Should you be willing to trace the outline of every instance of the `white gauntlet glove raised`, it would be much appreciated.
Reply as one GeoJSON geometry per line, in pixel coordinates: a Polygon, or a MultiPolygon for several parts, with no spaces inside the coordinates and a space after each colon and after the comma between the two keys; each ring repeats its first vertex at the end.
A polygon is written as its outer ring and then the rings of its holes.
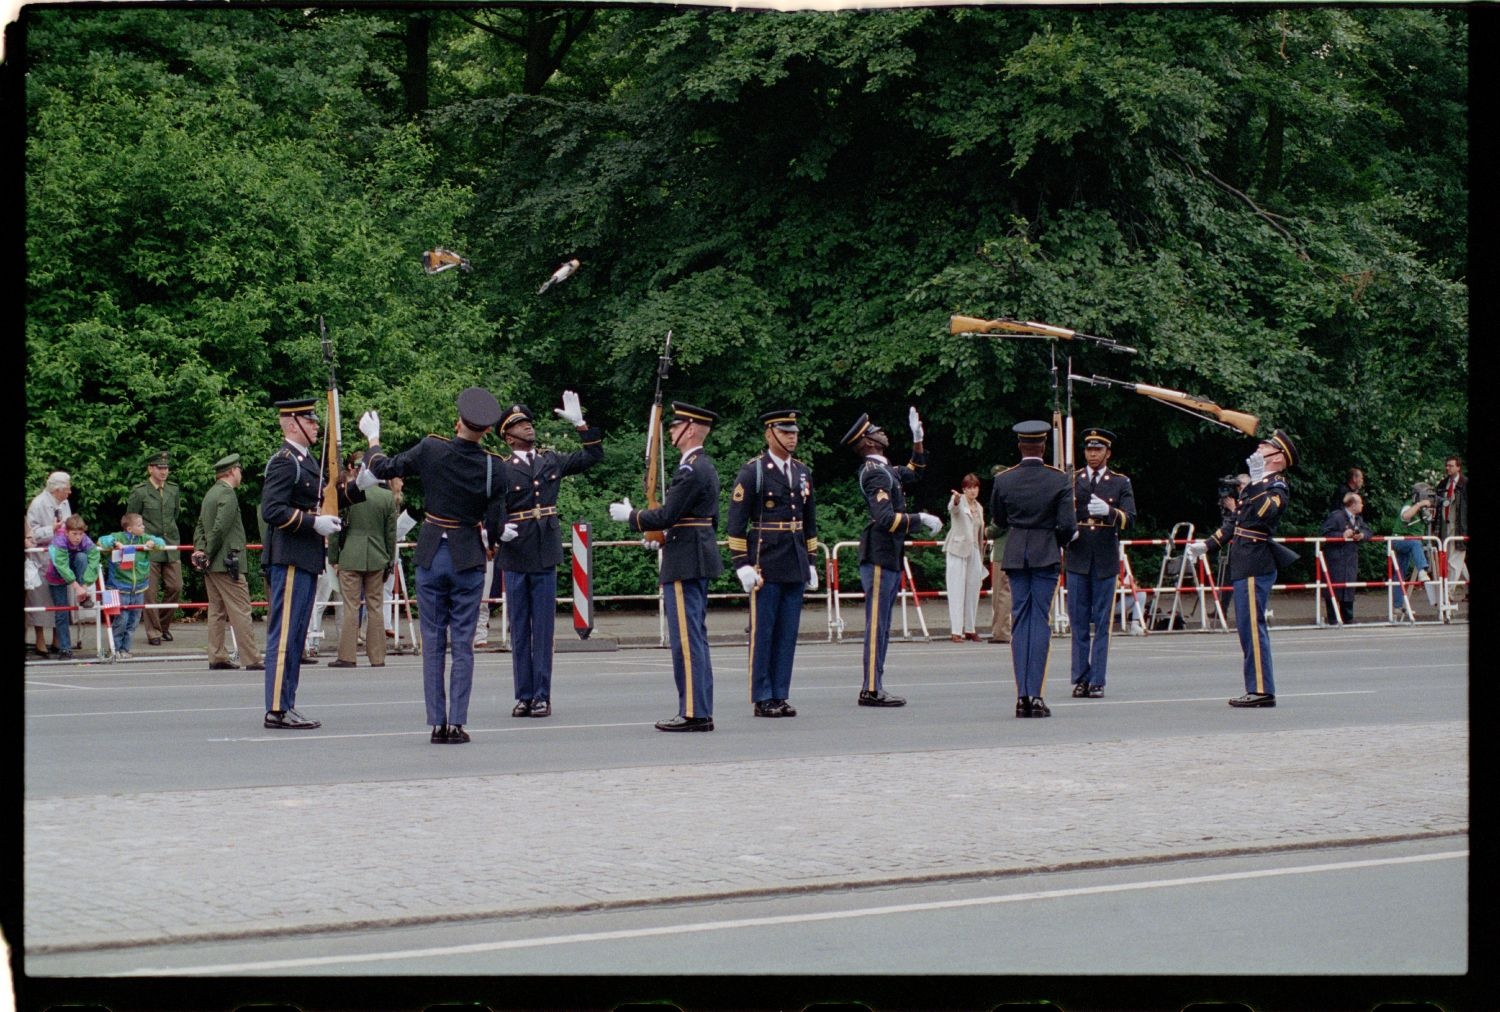
{"type": "Polygon", "coordinates": [[[361,433],[365,435],[371,444],[378,444],[380,440],[380,422],[376,411],[372,410],[365,412],[361,417],[358,424],[361,433]]]}
{"type": "Polygon", "coordinates": [[[913,442],[919,443],[923,442],[924,430],[916,408],[913,405],[909,410],[908,420],[913,442]]]}
{"type": "Polygon", "coordinates": [[[584,418],[578,394],[572,391],[566,390],[563,393],[563,407],[554,409],[555,414],[572,424],[576,429],[585,426],[584,418]]]}

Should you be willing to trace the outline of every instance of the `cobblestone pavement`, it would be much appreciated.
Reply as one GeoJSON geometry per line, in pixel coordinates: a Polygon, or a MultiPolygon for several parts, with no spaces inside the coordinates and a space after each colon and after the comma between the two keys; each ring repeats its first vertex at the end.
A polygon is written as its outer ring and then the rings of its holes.
{"type": "Polygon", "coordinates": [[[354,784],[120,794],[41,799],[25,802],[25,948],[32,953],[160,941],[429,922],[545,910],[1037,870],[1068,865],[1464,832],[1468,827],[1468,726],[1460,720],[1367,728],[1288,730],[1069,744],[1032,745],[354,784]]]}

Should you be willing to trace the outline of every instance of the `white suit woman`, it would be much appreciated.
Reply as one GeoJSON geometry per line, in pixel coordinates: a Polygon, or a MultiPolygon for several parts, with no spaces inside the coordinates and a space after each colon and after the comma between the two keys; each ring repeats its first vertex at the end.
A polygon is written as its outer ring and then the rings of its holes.
{"type": "Polygon", "coordinates": [[[948,536],[944,543],[946,558],[946,576],[952,641],[979,640],[975,623],[980,590],[986,571],[983,548],[985,526],[982,506],[979,501],[980,481],[972,472],[963,478],[960,492],[954,492],[949,503],[950,524],[948,536]]]}

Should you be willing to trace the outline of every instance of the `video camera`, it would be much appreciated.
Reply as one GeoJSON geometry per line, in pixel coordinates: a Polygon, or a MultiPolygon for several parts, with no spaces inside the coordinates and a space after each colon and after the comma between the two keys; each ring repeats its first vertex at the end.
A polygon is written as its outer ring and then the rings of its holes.
{"type": "Polygon", "coordinates": [[[224,563],[226,572],[232,580],[238,580],[239,576],[239,549],[230,549],[225,556],[224,563]]]}
{"type": "Polygon", "coordinates": [[[1216,501],[1222,516],[1229,516],[1237,512],[1237,506],[1226,505],[1225,500],[1227,499],[1237,503],[1241,488],[1238,476],[1231,474],[1218,478],[1217,483],[1216,501]]]}

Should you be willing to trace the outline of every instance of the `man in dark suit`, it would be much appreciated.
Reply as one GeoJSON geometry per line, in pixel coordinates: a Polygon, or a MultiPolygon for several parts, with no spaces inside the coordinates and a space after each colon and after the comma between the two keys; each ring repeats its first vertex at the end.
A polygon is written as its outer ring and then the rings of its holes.
{"type": "Polygon", "coordinates": [[[266,538],[262,556],[269,590],[269,608],[265,663],[265,728],[308,729],[322,726],[319,721],[308,719],[293,709],[316,585],[326,561],[326,537],[342,528],[338,515],[320,515],[322,475],[320,459],[311,455],[320,430],[314,399],[276,401],[283,442],[265,466],[261,511],[266,538]]]}
{"type": "Polygon", "coordinates": [[[502,457],[483,448],[479,441],[501,421],[501,406],[487,390],[473,386],[459,393],[453,438],[432,434],[391,458],[380,448],[379,416],[373,411],[364,413],[358,425],[369,441],[369,453],[356,481],[367,486],[379,479],[414,476],[422,483],[426,509],[416,548],[417,592],[420,611],[425,707],[433,744],[462,744],[471,740],[465,728],[472,685],[474,661],[473,640],[488,559],[486,544],[514,530],[503,522],[504,485],[502,457]],[[444,683],[444,666],[451,647],[452,663],[447,692],[444,683]]]}
{"type": "Polygon", "coordinates": [[[1462,460],[1457,454],[1445,457],[1445,473],[1435,490],[1438,526],[1438,535],[1442,540],[1442,549],[1445,554],[1444,564],[1449,600],[1455,602],[1466,598],[1469,577],[1466,562],[1468,526],[1468,479],[1462,472],[1462,460]],[[1461,539],[1449,542],[1450,537],[1461,539]]]}
{"type": "Polygon", "coordinates": [[[1275,707],[1276,703],[1271,651],[1265,608],[1279,568],[1295,560],[1295,553],[1272,540],[1291,499],[1284,472],[1297,465],[1298,452],[1289,435],[1277,428],[1246,461],[1251,480],[1240,493],[1237,510],[1207,539],[1190,542],[1183,555],[1191,566],[1207,553],[1230,547],[1229,567],[1237,629],[1243,656],[1244,695],[1229,700],[1229,705],[1239,708],[1275,707]]]}
{"type": "Polygon", "coordinates": [[[664,531],[660,577],[679,703],[677,715],[655,723],[658,730],[672,732],[713,731],[713,677],[706,630],[706,607],[709,582],[723,571],[723,562],[716,541],[720,484],[718,474],[703,445],[719,416],[715,412],[683,402],[673,401],[668,440],[681,454],[680,462],[668,486],[662,506],[641,511],[632,507],[628,498],[609,504],[610,518],[639,532],[664,531]]]}
{"type": "Polygon", "coordinates": [[[1086,465],[1074,474],[1073,499],[1078,533],[1065,549],[1067,600],[1073,648],[1071,674],[1074,698],[1098,698],[1104,696],[1113,605],[1120,571],[1119,537],[1134,524],[1136,508],[1130,478],[1109,468],[1115,434],[1103,428],[1088,428],[1082,434],[1086,465]]]}
{"type": "Polygon", "coordinates": [[[1022,461],[995,476],[991,496],[991,523],[1008,536],[1001,564],[1010,581],[1012,596],[1012,657],[1018,696],[1015,713],[1018,718],[1050,717],[1050,711],[1042,696],[1051,639],[1050,618],[1051,606],[1061,570],[1060,548],[1072,539],[1076,531],[1075,513],[1068,474],[1043,462],[1049,425],[1043,421],[1024,421],[1013,426],[1022,461]]]}
{"type": "Polygon", "coordinates": [[[797,711],[789,702],[789,689],[805,590],[818,588],[816,512],[810,468],[792,455],[799,441],[801,413],[791,408],[761,414],[767,448],[746,462],[739,471],[731,497],[726,533],[732,562],[750,601],[750,695],[755,717],[795,717],[797,711]]]}
{"type": "Polygon", "coordinates": [[[556,569],[563,559],[557,502],[562,477],[584,472],[603,458],[601,431],[586,424],[577,393],[563,391],[563,407],[553,411],[577,429],[583,448],[567,454],[537,449],[533,413],[524,404],[514,404],[504,411],[500,428],[513,453],[504,460],[503,481],[507,522],[515,527],[516,537],[503,536],[498,548],[509,626],[515,702],[512,717],[549,717],[556,607],[556,569]]]}
{"type": "Polygon", "coordinates": [[[908,512],[904,487],[916,483],[927,463],[922,424],[914,406],[907,415],[913,443],[911,459],[904,467],[893,467],[885,456],[891,442],[887,433],[863,413],[841,440],[863,458],[858,481],[870,516],[860,536],[859,574],[865,597],[865,626],[862,685],[857,700],[860,706],[903,707],[906,699],[884,692],[883,677],[893,605],[901,585],[906,538],[918,523],[934,536],[942,527],[940,519],[931,513],[908,512]]]}
{"type": "Polygon", "coordinates": [[[1326,540],[1322,551],[1329,583],[1324,592],[1324,620],[1330,624],[1349,624],[1353,622],[1355,587],[1345,585],[1357,581],[1358,557],[1358,544],[1373,536],[1374,532],[1362,516],[1363,504],[1361,496],[1353,491],[1345,494],[1342,504],[1325,518],[1320,533],[1326,540]]]}

